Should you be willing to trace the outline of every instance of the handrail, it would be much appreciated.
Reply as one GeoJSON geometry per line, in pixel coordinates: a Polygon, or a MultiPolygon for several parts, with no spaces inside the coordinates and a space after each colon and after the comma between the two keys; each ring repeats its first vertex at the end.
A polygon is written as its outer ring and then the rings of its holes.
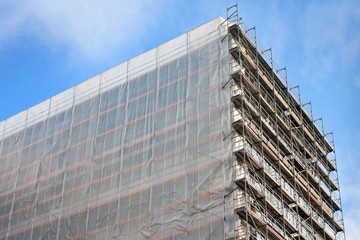
{"type": "Polygon", "coordinates": [[[239,86],[236,84],[232,86],[232,90],[233,94],[232,96],[240,95],[245,96],[245,97],[251,104],[255,109],[256,110],[258,111],[258,101],[250,94],[245,90],[241,90],[241,89],[237,87],[239,86]]]}
{"type": "Polygon", "coordinates": [[[325,190],[327,194],[331,196],[331,193],[330,188],[327,184],[327,183],[320,179],[320,185],[323,189],[324,190],[325,190]]]}
{"type": "Polygon", "coordinates": [[[258,64],[260,71],[269,81],[269,83],[272,78],[268,71],[267,71],[260,61],[259,60],[258,64]]]}
{"type": "Polygon", "coordinates": [[[286,217],[286,219],[296,227],[297,227],[298,223],[297,225],[298,222],[296,217],[297,215],[298,214],[294,213],[294,211],[290,209],[285,207],[284,210],[284,217],[286,217]]]}
{"type": "Polygon", "coordinates": [[[292,127],[291,131],[292,129],[292,131],[298,139],[299,141],[300,139],[300,142],[304,145],[305,145],[304,140],[301,133],[299,131],[296,127],[292,127]]]}
{"type": "Polygon", "coordinates": [[[243,94],[245,97],[258,112],[258,108],[259,104],[257,100],[250,94],[245,91],[244,90],[243,94]]]}
{"type": "Polygon", "coordinates": [[[279,128],[278,127],[278,131],[279,135],[278,135],[282,141],[289,149],[291,151],[292,148],[290,144],[291,142],[291,141],[287,135],[279,128]]]}
{"type": "MultiPolygon", "coordinates": [[[[255,64],[256,62],[256,56],[251,52],[252,51],[247,49],[249,48],[245,48],[246,55],[247,53],[253,61],[254,61],[255,64]]],[[[247,43],[241,38],[240,40],[242,45],[245,46],[247,46],[247,43]]]]}
{"type": "MultiPolygon", "coordinates": [[[[317,181],[319,181],[319,177],[317,176],[317,172],[314,167],[313,164],[308,164],[308,168],[307,169],[313,176],[317,181]]],[[[311,157],[310,159],[310,163],[315,163],[315,162],[311,157]]]]}
{"type": "Polygon", "coordinates": [[[244,72],[246,76],[254,85],[258,90],[258,84],[256,80],[256,78],[253,73],[249,70],[249,65],[248,67],[245,63],[244,66],[245,68],[245,72],[244,72]]]}
{"type": "Polygon", "coordinates": [[[286,103],[287,97],[282,89],[280,89],[280,86],[276,83],[275,82],[274,86],[277,92],[280,93],[280,94],[283,98],[286,103]]]}
{"type": "Polygon", "coordinates": [[[275,133],[276,131],[276,127],[275,129],[276,124],[273,118],[265,111],[261,111],[261,115],[267,124],[270,125],[270,126],[275,133]]]}
{"type": "Polygon", "coordinates": [[[251,126],[251,130],[260,138],[261,138],[260,128],[257,122],[249,119],[246,116],[245,121],[246,123],[251,126]]]}
{"type": "Polygon", "coordinates": [[[321,200],[321,196],[319,191],[318,188],[313,188],[315,187],[309,189],[311,194],[315,195],[314,196],[317,200],[321,200]]]}
{"type": "Polygon", "coordinates": [[[325,151],[326,147],[324,143],[319,137],[318,135],[314,133],[313,135],[315,139],[321,147],[322,147],[325,151]]]}
{"type": "Polygon", "coordinates": [[[303,154],[299,151],[296,150],[294,151],[293,152],[295,156],[295,158],[296,158],[306,166],[305,158],[303,154]]]}
{"type": "Polygon", "coordinates": [[[317,221],[322,225],[324,225],[324,221],[325,221],[323,217],[322,217],[317,213],[315,209],[312,209],[311,215],[315,218],[316,222],[317,221]]]}
{"type": "Polygon", "coordinates": [[[267,146],[269,146],[273,149],[275,149],[275,153],[274,151],[275,155],[277,152],[277,146],[276,148],[277,144],[264,132],[263,131],[263,136],[267,142],[267,146]]]}
{"type": "Polygon", "coordinates": [[[289,105],[290,107],[290,108],[294,113],[296,116],[301,116],[300,112],[296,109],[295,104],[294,106],[292,102],[291,101],[289,105]]]}
{"type": "Polygon", "coordinates": [[[314,156],[316,156],[315,149],[309,141],[304,137],[305,145],[308,149],[310,153],[314,156]]]}
{"type": "Polygon", "coordinates": [[[280,110],[282,109],[276,108],[277,115],[282,119],[289,128],[291,128],[289,120],[288,120],[283,111],[280,110]]]}
{"type": "Polygon", "coordinates": [[[307,239],[311,239],[314,236],[313,231],[309,224],[305,221],[301,221],[301,232],[304,234],[307,239]]]}
{"type": "Polygon", "coordinates": [[[275,109],[274,100],[273,102],[272,97],[263,86],[264,85],[260,85],[260,92],[261,94],[271,107],[274,111],[275,109]]]}
{"type": "Polygon", "coordinates": [[[329,233],[333,236],[335,236],[335,231],[325,220],[324,228],[325,226],[325,230],[329,231],[327,232],[329,233]]]}

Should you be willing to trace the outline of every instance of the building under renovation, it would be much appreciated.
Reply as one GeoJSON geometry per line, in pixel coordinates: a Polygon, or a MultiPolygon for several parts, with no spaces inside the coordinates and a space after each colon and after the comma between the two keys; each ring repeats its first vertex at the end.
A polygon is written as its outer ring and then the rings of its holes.
{"type": "Polygon", "coordinates": [[[272,58],[271,51],[263,48],[256,38],[255,29],[247,27],[238,16],[236,5],[228,9],[228,19],[217,18],[147,52],[133,58],[0,123],[0,239],[12,240],[27,239],[261,239],[322,239],[326,240],[345,239],[342,211],[333,137],[325,132],[320,119],[316,119],[309,104],[304,103],[298,93],[298,87],[293,87],[286,77],[286,69],[277,67],[272,58]]]}

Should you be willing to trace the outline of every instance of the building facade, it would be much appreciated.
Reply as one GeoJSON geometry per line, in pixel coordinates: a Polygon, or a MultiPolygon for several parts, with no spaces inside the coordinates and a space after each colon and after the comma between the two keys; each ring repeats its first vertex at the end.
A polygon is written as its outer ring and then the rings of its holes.
{"type": "Polygon", "coordinates": [[[217,18],[143,54],[129,60],[0,123],[0,239],[243,239],[343,239],[344,231],[334,146],[314,122],[314,117],[302,105],[301,100],[294,97],[289,84],[274,65],[266,59],[266,53],[252,37],[251,31],[238,19],[236,9],[230,19],[217,18]]]}

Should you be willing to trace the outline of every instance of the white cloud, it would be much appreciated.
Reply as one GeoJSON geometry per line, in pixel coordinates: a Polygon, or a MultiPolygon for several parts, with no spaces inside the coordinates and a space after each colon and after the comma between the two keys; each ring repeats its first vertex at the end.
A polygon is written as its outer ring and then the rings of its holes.
{"type": "Polygon", "coordinates": [[[312,79],[313,86],[326,86],[326,82],[330,80],[335,80],[335,78],[330,76],[334,73],[339,72],[346,73],[358,66],[358,62],[360,58],[360,5],[355,1],[330,1],[323,2],[313,2],[306,7],[303,19],[299,19],[299,26],[302,31],[304,48],[305,49],[304,56],[307,61],[303,68],[303,73],[311,73],[312,79]]]}
{"type": "Polygon", "coordinates": [[[71,54],[80,54],[90,58],[102,57],[107,54],[111,54],[113,49],[118,47],[122,43],[142,36],[147,24],[154,24],[164,1],[144,0],[123,1],[111,0],[104,1],[100,0],[81,0],[73,1],[69,0],[57,1],[45,1],[41,0],[19,1],[6,0],[1,4],[0,31],[1,29],[0,41],[1,45],[5,46],[19,37],[34,37],[51,47],[56,47],[63,44],[70,49],[71,54]]]}

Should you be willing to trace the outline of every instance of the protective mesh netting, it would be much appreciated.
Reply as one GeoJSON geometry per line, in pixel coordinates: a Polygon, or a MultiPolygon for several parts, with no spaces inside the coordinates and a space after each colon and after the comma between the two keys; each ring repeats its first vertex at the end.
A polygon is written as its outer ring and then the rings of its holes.
{"type": "Polygon", "coordinates": [[[225,27],[219,27],[223,19],[218,18],[156,48],[123,63],[0,123],[0,239],[186,239],[223,239],[232,232],[233,211],[225,197],[231,186],[231,139],[224,139],[230,132],[230,91],[221,85],[229,79],[227,41],[220,41],[227,33],[225,27]]]}

